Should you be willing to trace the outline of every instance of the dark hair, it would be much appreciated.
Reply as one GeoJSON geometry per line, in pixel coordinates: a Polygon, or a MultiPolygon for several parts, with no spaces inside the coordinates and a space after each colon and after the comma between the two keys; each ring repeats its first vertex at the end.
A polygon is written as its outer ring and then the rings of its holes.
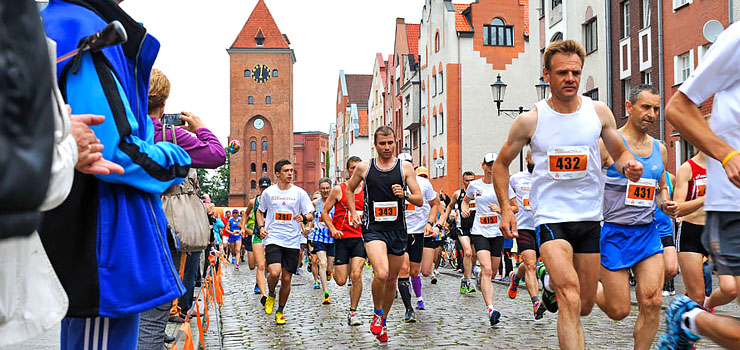
{"type": "Polygon", "coordinates": [[[346,164],[346,168],[349,168],[351,163],[357,162],[361,162],[362,160],[360,157],[356,156],[350,156],[347,161],[346,164]]]}
{"type": "Polygon", "coordinates": [[[471,171],[465,171],[462,175],[463,177],[468,176],[475,176],[475,173],[471,171]]]}
{"type": "Polygon", "coordinates": [[[374,135],[374,142],[376,142],[379,135],[384,136],[393,135],[395,139],[395,131],[390,127],[385,125],[381,125],[383,126],[378,127],[375,132],[374,135]]]}
{"type": "Polygon", "coordinates": [[[285,159],[279,159],[275,164],[274,169],[276,173],[280,172],[283,166],[292,164],[289,160],[285,159]]]}
{"type": "Polygon", "coordinates": [[[641,84],[636,87],[631,88],[630,94],[628,98],[631,104],[636,104],[638,100],[640,95],[643,91],[647,91],[655,95],[659,95],[659,91],[657,89],[650,85],[645,84],[641,84]]]}
{"type": "Polygon", "coordinates": [[[319,187],[322,183],[327,183],[331,186],[332,183],[330,179],[326,177],[321,177],[323,178],[319,179],[318,183],[319,187]]]}

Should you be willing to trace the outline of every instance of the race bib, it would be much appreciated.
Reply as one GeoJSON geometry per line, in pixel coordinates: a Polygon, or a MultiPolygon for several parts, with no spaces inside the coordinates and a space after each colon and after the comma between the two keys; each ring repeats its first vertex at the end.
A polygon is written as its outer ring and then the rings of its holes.
{"type": "Polygon", "coordinates": [[[293,216],[292,212],[283,210],[277,210],[275,213],[275,221],[284,222],[288,222],[292,220],[293,216]]]}
{"type": "Polygon", "coordinates": [[[394,201],[387,202],[373,202],[375,222],[391,222],[396,220],[398,215],[398,202],[394,201]]]}
{"type": "Polygon", "coordinates": [[[476,206],[476,204],[474,199],[473,199],[469,201],[469,210],[475,210],[476,206]]]}
{"type": "MultiPolygon", "coordinates": [[[[350,227],[354,227],[354,222],[352,220],[350,215],[347,215],[347,218],[349,222],[350,227]]],[[[356,210],[356,214],[362,219],[363,215],[363,211],[361,210],[356,210]]]]}
{"type": "Polygon", "coordinates": [[[480,216],[479,219],[480,224],[485,227],[496,226],[500,223],[499,222],[498,215],[488,215],[486,216],[480,216]]]}
{"type": "Polygon", "coordinates": [[[630,206],[645,207],[651,207],[654,202],[655,193],[657,189],[657,181],[654,179],[646,179],[642,178],[637,182],[628,181],[628,184],[626,193],[625,204],[630,206]]]}
{"type": "Polygon", "coordinates": [[[697,179],[695,180],[695,184],[697,191],[697,197],[700,197],[705,196],[706,186],[706,182],[707,182],[706,178],[700,178],[702,179],[697,179]]]}
{"type": "Polygon", "coordinates": [[[529,195],[525,195],[527,196],[524,196],[522,202],[523,200],[523,209],[527,210],[531,210],[530,199],[529,200],[529,195]]]}
{"type": "Polygon", "coordinates": [[[417,207],[412,204],[406,201],[404,209],[407,212],[411,212],[415,211],[416,208],[417,207]]]}
{"type": "Polygon", "coordinates": [[[587,170],[589,151],[588,146],[560,146],[556,147],[549,147],[548,152],[549,174],[550,178],[557,180],[565,180],[582,178],[586,176],[587,170]]]}

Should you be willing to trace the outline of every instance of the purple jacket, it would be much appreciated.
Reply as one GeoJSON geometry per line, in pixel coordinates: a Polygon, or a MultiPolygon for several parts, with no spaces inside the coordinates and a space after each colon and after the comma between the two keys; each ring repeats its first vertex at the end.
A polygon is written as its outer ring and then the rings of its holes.
{"type": "MultiPolygon", "coordinates": [[[[175,133],[178,146],[184,149],[190,156],[192,160],[191,166],[194,168],[203,168],[214,169],[226,163],[226,157],[224,148],[220,143],[216,136],[208,129],[204,127],[197,130],[196,137],[179,127],[175,127],[175,133]]],[[[158,118],[151,118],[155,129],[154,143],[163,141],[163,124],[158,118]]],[[[167,141],[172,142],[171,134],[168,132],[167,137],[167,141]]]]}

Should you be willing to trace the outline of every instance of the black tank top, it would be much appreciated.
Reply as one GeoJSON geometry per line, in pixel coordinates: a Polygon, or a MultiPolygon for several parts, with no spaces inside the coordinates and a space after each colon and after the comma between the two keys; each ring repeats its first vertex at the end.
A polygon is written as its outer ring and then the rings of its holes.
{"type": "Polygon", "coordinates": [[[374,158],[370,160],[369,168],[364,183],[364,200],[363,231],[379,231],[402,230],[406,230],[405,217],[403,212],[404,204],[404,200],[393,194],[392,185],[397,184],[403,187],[405,186],[404,180],[402,174],[402,166],[401,162],[398,158],[395,164],[390,170],[384,170],[378,169],[374,158]]]}
{"type": "MultiPolygon", "coordinates": [[[[460,222],[460,227],[463,229],[471,229],[474,223],[475,213],[475,208],[470,208],[470,215],[466,218],[460,217],[461,221],[460,222]]],[[[466,193],[465,189],[460,189],[460,195],[457,202],[457,210],[461,210],[462,206],[466,193]]]]}

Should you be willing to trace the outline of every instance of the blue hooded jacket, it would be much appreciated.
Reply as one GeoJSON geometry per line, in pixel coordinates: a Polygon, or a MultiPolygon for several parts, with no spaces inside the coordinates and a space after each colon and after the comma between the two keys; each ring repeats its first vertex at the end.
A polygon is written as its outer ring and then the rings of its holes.
{"type": "Polygon", "coordinates": [[[46,214],[39,230],[46,250],[70,300],[69,317],[120,317],[138,313],[168,302],[183,294],[184,289],[175,270],[167,244],[167,221],[161,206],[160,195],[168,188],[183,181],[189,170],[190,158],[182,148],[170,143],[153,143],[154,129],[147,112],[149,76],[160,44],[111,0],[52,0],[42,14],[46,34],[57,43],[58,56],[75,49],[82,38],[92,35],[114,20],[119,20],[127,31],[128,41],[121,45],[112,46],[95,53],[88,52],[58,64],[59,86],[74,114],[94,114],[106,116],[105,122],[92,128],[104,146],[103,156],[123,167],[126,173],[90,176],[77,172],[70,196],[60,207],[46,214]]]}

